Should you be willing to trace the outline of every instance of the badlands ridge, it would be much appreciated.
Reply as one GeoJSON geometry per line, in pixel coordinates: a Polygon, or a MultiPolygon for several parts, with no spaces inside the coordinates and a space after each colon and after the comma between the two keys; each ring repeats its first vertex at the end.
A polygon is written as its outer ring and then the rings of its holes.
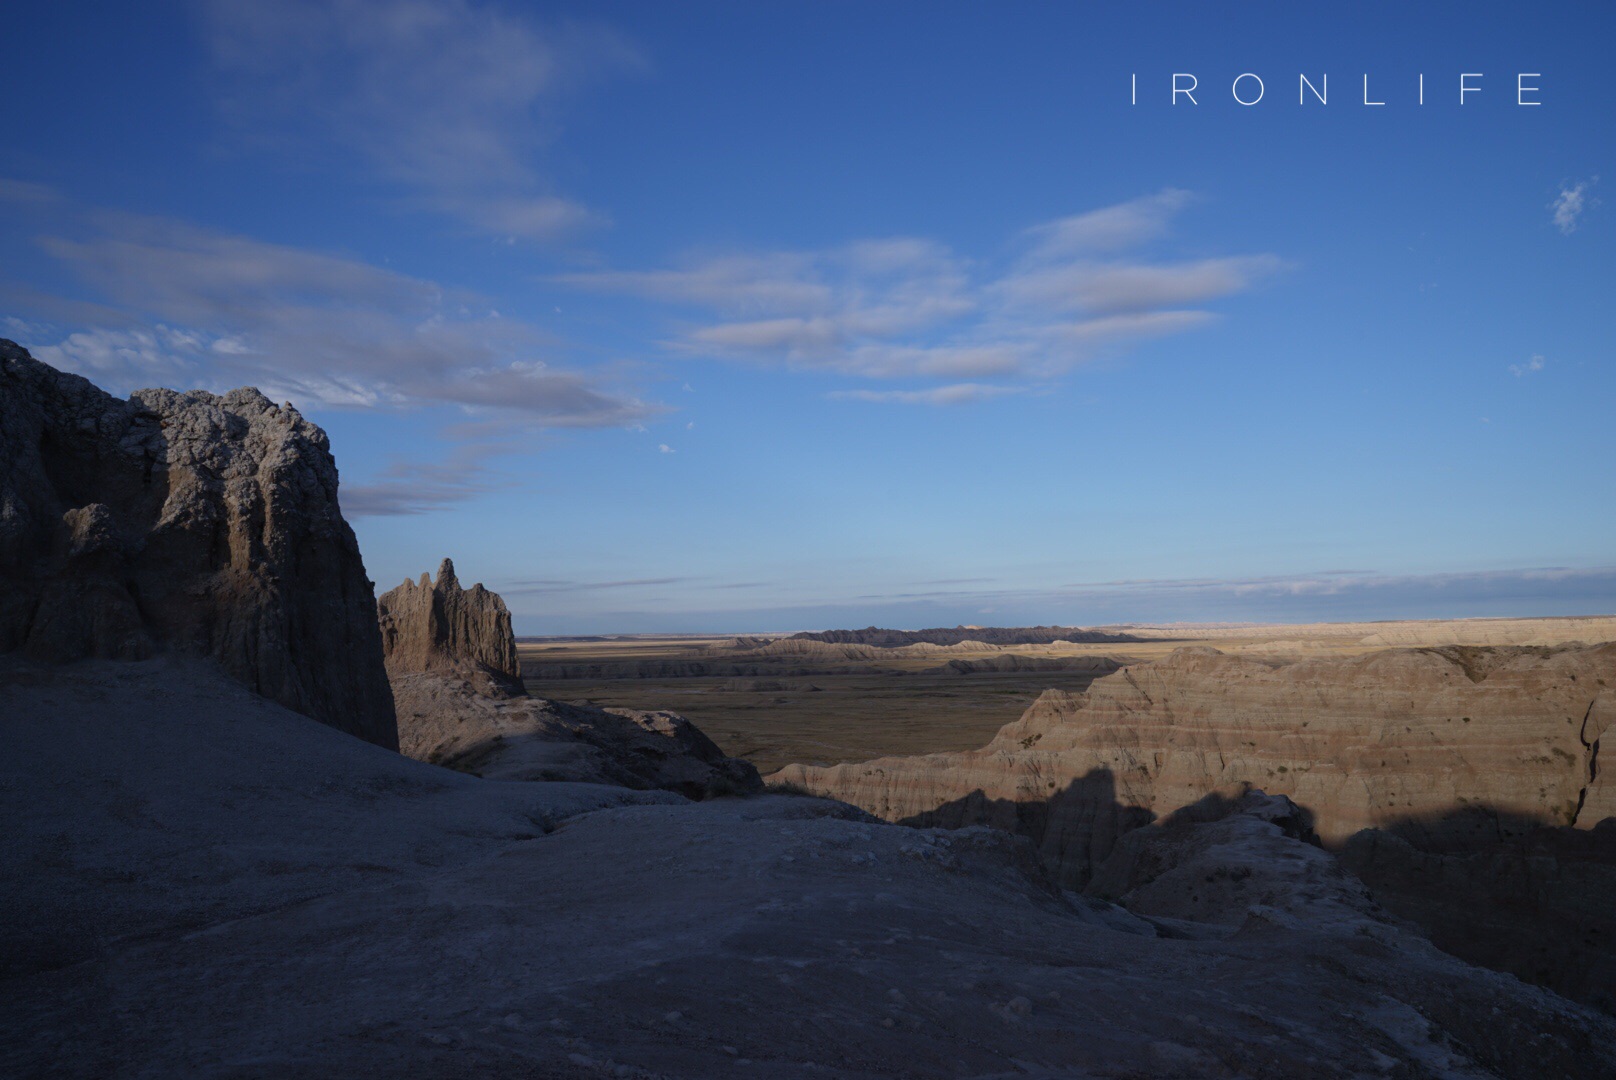
{"type": "MultiPolygon", "coordinates": [[[[123,402],[0,341],[0,807],[12,827],[0,855],[0,1073],[22,1077],[1388,1077],[1616,1077],[1616,1033],[1609,992],[1611,794],[1598,757],[1611,717],[1612,645],[1383,649],[1355,659],[1266,657],[1188,648],[1151,662],[1099,662],[1087,693],[1048,695],[978,752],[785,770],[772,791],[678,715],[571,705],[528,696],[503,602],[485,588],[462,589],[451,565],[376,599],[339,506],[336,473],[323,432],[258,394],[143,391],[123,402]]],[[[1032,641],[968,649],[959,641],[742,643],[725,650],[934,647],[915,664],[1027,657],[1032,641]]]]}

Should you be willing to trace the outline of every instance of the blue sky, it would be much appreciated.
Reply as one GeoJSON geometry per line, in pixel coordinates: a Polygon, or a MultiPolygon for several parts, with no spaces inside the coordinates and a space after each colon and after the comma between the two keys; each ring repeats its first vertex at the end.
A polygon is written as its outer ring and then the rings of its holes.
{"type": "Polygon", "coordinates": [[[365,3],[7,4],[7,93],[0,97],[0,333],[110,389],[259,385],[328,428],[369,572],[383,589],[452,555],[463,574],[501,590],[525,633],[1203,620],[1290,620],[1595,613],[1616,610],[1616,266],[1613,225],[1616,8],[1587,4],[1241,4],[1234,16],[1203,5],[365,3]],[[1299,75],[1328,76],[1328,104],[1298,103],[1299,75]],[[1245,71],[1263,79],[1263,101],[1243,108],[1230,86],[1245,71]],[[1171,98],[1174,73],[1195,75],[1197,104],[1171,98]]]}

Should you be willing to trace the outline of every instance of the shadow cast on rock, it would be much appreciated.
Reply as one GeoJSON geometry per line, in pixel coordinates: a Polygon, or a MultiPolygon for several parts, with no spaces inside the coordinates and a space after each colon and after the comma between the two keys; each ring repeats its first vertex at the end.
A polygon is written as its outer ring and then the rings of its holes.
{"type": "Polygon", "coordinates": [[[1616,855],[1616,818],[1608,818],[1592,829],[1572,828],[1482,805],[1473,805],[1448,814],[1412,817],[1353,835],[1338,852],[1341,861],[1365,882],[1377,902],[1395,915],[1418,925],[1438,947],[1471,963],[1509,973],[1616,1015],[1616,855]]]}
{"type": "Polygon", "coordinates": [[[1045,797],[1022,799],[989,798],[981,789],[926,812],[902,819],[899,824],[921,827],[959,828],[981,824],[1028,837],[1051,876],[1064,888],[1080,892],[1099,865],[1110,855],[1119,836],[1155,821],[1155,813],[1145,808],[1127,805],[1116,799],[1116,779],[1109,768],[1096,768],[1045,797]]]}

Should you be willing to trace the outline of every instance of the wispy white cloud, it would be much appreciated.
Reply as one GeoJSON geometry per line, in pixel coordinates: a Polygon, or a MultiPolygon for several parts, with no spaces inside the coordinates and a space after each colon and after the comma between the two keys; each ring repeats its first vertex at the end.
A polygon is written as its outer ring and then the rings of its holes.
{"type": "Polygon", "coordinates": [[[1581,216],[1591,206],[1598,203],[1589,193],[1589,189],[1599,180],[1596,176],[1588,180],[1579,180],[1573,184],[1562,183],[1559,193],[1549,204],[1553,224],[1564,235],[1569,235],[1577,229],[1581,216]]]}
{"type": "Polygon", "coordinates": [[[1273,255],[1207,259],[1183,263],[1151,264],[1080,261],[1025,268],[1004,278],[993,286],[1009,304],[1056,311],[1078,311],[1094,315],[1140,312],[1181,305],[1202,303],[1247,290],[1256,280],[1277,270],[1283,263],[1273,255]]]}
{"type": "Polygon", "coordinates": [[[514,594],[585,593],[609,590],[633,590],[683,584],[706,580],[701,578],[676,576],[589,582],[561,579],[531,579],[514,581],[500,588],[501,594],[514,594]]]}
{"type": "Polygon", "coordinates": [[[1132,248],[1165,235],[1174,216],[1193,201],[1192,193],[1170,188],[1155,194],[1034,226],[1025,232],[1024,237],[1030,244],[1029,258],[1052,261],[1132,248]]]}
{"type": "Polygon", "coordinates": [[[1546,358],[1540,354],[1535,354],[1526,363],[1509,365],[1510,372],[1518,378],[1542,370],[1546,364],[1546,358]]]}
{"type": "Polygon", "coordinates": [[[541,25],[519,13],[467,0],[204,0],[204,32],[222,83],[221,107],[252,138],[305,155],[315,146],[356,158],[378,178],[405,194],[408,201],[497,235],[548,239],[602,216],[554,191],[538,159],[559,130],[556,105],[561,92],[591,78],[640,69],[645,62],[631,45],[607,29],[569,24],[541,25]]]}
{"type": "Polygon", "coordinates": [[[489,458],[510,450],[508,446],[490,443],[455,446],[442,458],[426,461],[396,460],[365,483],[342,483],[339,499],[346,517],[408,516],[433,512],[506,486],[495,478],[486,463],[489,458]]]}
{"type": "Polygon", "coordinates": [[[957,383],[921,390],[873,390],[861,389],[832,392],[832,398],[880,403],[935,405],[957,405],[977,402],[1021,392],[1021,387],[973,383],[957,383]]]}
{"type": "Polygon", "coordinates": [[[41,205],[53,203],[59,200],[60,196],[54,189],[46,185],[2,177],[0,177],[0,201],[24,204],[41,205]]]}
{"type": "Polygon", "coordinates": [[[671,268],[646,271],[601,271],[561,275],[555,280],[582,289],[644,297],[696,313],[667,343],[678,352],[874,379],[937,379],[955,384],[918,390],[843,393],[846,398],[907,403],[977,400],[1004,392],[1011,383],[1052,378],[1100,353],[1153,337],[1184,332],[1212,321],[1216,314],[1201,306],[1248,290],[1285,265],[1276,255],[1263,254],[1176,260],[1145,255],[1139,248],[1168,235],[1173,216],[1193,201],[1189,193],[1172,190],[1026,229],[1014,241],[1015,255],[994,265],[980,265],[932,240],[908,238],[865,241],[823,250],[694,256],[671,268]],[[999,386],[975,381],[1004,380],[999,386]]]}
{"type": "Polygon", "coordinates": [[[555,368],[544,357],[561,347],[532,325],[500,316],[476,296],[346,257],[277,245],[166,220],[113,213],[89,213],[66,235],[42,239],[43,248],[105,296],[118,321],[113,326],[99,320],[46,339],[37,319],[29,346],[44,361],[91,376],[118,391],[160,383],[219,389],[249,383],[299,405],[399,409],[448,404],[519,427],[628,426],[661,411],[592,374],[555,368]]]}

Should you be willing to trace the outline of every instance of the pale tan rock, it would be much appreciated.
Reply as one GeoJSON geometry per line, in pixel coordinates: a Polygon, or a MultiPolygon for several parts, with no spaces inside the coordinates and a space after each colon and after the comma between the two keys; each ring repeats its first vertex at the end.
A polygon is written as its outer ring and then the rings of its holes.
{"type": "Polygon", "coordinates": [[[1258,645],[1236,646],[1245,649],[1287,646],[1293,651],[1328,641],[1365,647],[1419,647],[1453,645],[1497,646],[1510,645],[1557,645],[1577,642],[1589,644],[1616,641],[1616,615],[1532,618],[1489,618],[1297,624],[1215,624],[1131,625],[1101,628],[1118,631],[1138,640],[1182,640],[1269,639],[1258,645]]]}
{"type": "Polygon", "coordinates": [[[443,558],[435,581],[423,573],[418,583],[407,581],[378,598],[377,607],[386,666],[390,676],[427,673],[485,676],[495,685],[509,691],[519,691],[521,675],[510,614],[501,597],[478,583],[466,590],[460,586],[451,559],[443,558]]]}
{"type": "Polygon", "coordinates": [[[407,581],[378,599],[377,611],[399,723],[400,750],[407,756],[496,780],[571,781],[673,791],[692,798],[759,791],[763,784],[751,763],[730,757],[686,719],[672,712],[605,709],[529,697],[521,678],[510,614],[501,597],[479,584],[462,589],[450,559],[443,559],[435,582],[423,574],[419,583],[407,581]]]}
{"type": "Polygon", "coordinates": [[[1311,812],[1324,843],[1336,846],[1360,829],[1398,825],[1406,830],[1471,806],[1519,821],[1588,826],[1609,808],[1608,780],[1597,772],[1599,738],[1609,721],[1616,678],[1616,644],[1583,648],[1392,650],[1349,659],[1319,659],[1280,664],[1198,648],[1182,649],[1155,664],[1134,665],[1095,681],[1085,694],[1049,691],[981,750],[822,767],[791,765],[777,778],[858,806],[885,819],[937,825],[994,824],[1029,835],[1062,882],[1080,887],[1123,832],[1216,793],[1235,798],[1249,786],[1288,796],[1311,812]]]}

